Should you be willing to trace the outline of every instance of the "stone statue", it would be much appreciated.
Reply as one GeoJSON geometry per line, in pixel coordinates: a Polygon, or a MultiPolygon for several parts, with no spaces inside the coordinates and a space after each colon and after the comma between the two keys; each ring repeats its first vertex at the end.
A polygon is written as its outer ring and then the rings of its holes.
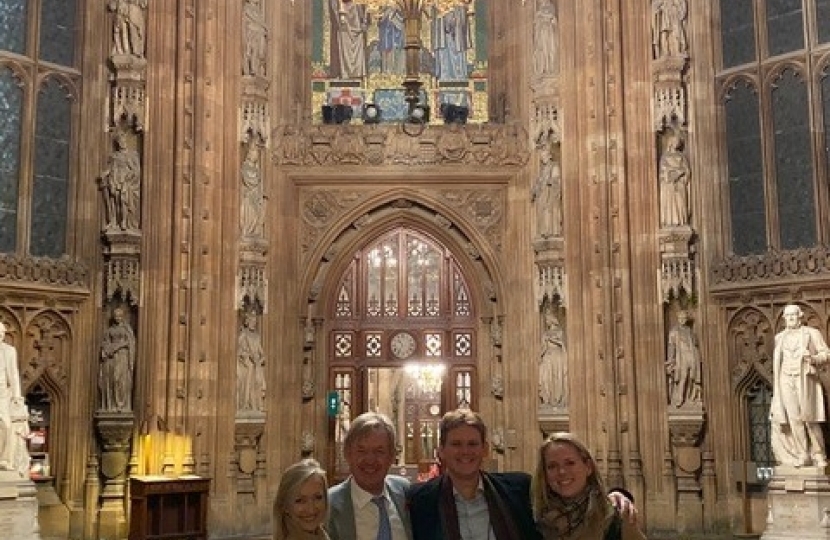
{"type": "Polygon", "coordinates": [[[690,192],[689,184],[691,171],[688,161],[683,151],[683,142],[680,136],[673,132],[669,132],[666,147],[660,159],[659,166],[660,194],[660,217],[662,226],[683,226],[689,224],[690,212],[689,208],[690,192]]]}
{"type": "Polygon", "coordinates": [[[671,328],[668,334],[666,369],[669,378],[670,394],[670,403],[676,407],[680,407],[687,403],[698,403],[702,401],[701,382],[701,360],[696,336],[688,323],[689,315],[687,311],[681,309],[677,314],[677,324],[671,328]]]}
{"type": "Polygon", "coordinates": [[[250,237],[261,237],[263,233],[264,213],[264,193],[261,168],[260,164],[261,150],[257,141],[253,137],[247,145],[247,154],[241,166],[242,192],[242,202],[240,212],[240,231],[243,236],[250,237]]]}
{"type": "Polygon", "coordinates": [[[534,74],[538,76],[558,74],[559,69],[558,59],[559,39],[558,20],[554,0],[540,0],[534,20],[534,49],[533,56],[534,74]]]}
{"type": "Polygon", "coordinates": [[[243,325],[238,336],[237,391],[237,410],[242,411],[262,411],[264,407],[264,394],[265,388],[264,365],[265,356],[260,333],[257,327],[257,316],[254,312],[245,313],[243,325]]]}
{"type": "Polygon", "coordinates": [[[531,200],[535,205],[537,236],[543,238],[562,236],[562,193],[561,170],[559,163],[553,158],[551,149],[546,145],[540,152],[540,170],[531,192],[531,200]]]}
{"type": "Polygon", "coordinates": [[[110,0],[108,4],[109,9],[115,13],[113,29],[113,47],[112,54],[117,55],[132,55],[138,57],[144,57],[145,53],[146,10],[148,6],[148,0],[110,0]]]}
{"type": "Polygon", "coordinates": [[[243,11],[244,22],[243,45],[243,75],[266,77],[267,71],[268,30],[265,23],[261,0],[245,0],[243,11]]]}
{"type": "Polygon", "coordinates": [[[27,470],[29,458],[24,438],[28,433],[28,421],[20,422],[21,411],[27,420],[25,404],[21,391],[21,387],[16,349],[4,341],[7,329],[4,323],[0,322],[0,470],[27,470]]]}
{"type": "Polygon", "coordinates": [[[126,321],[124,310],[120,308],[115,308],[112,314],[112,321],[103,338],[100,353],[101,357],[99,370],[100,412],[132,412],[132,395],[136,346],[135,336],[130,324],[126,321]]]}
{"type": "Polygon", "coordinates": [[[659,58],[667,56],[685,56],[687,52],[687,41],[684,24],[687,14],[686,0],[652,0],[652,12],[653,20],[652,24],[654,57],[659,58]]]}
{"type": "Polygon", "coordinates": [[[329,0],[332,25],[331,40],[332,52],[331,57],[332,75],[342,79],[361,78],[367,75],[366,37],[369,24],[369,17],[366,5],[352,0],[329,0]]]}
{"type": "Polygon", "coordinates": [[[539,385],[539,396],[542,404],[552,406],[567,406],[569,400],[568,389],[568,371],[565,341],[565,332],[557,316],[551,312],[547,311],[544,317],[545,328],[543,333],[539,367],[540,374],[539,385]]]}
{"type": "Polygon", "coordinates": [[[102,187],[104,191],[106,207],[106,231],[115,231],[119,230],[132,231],[138,230],[140,225],[140,206],[141,168],[139,155],[137,151],[128,147],[125,133],[119,131],[115,137],[115,148],[109,159],[108,168],[102,176],[102,187]]]}
{"type": "Polygon", "coordinates": [[[825,443],[820,424],[825,422],[824,391],[817,371],[830,360],[830,350],[818,329],[802,325],[803,312],[798,305],[792,304],[785,307],[782,315],[786,328],[776,335],[773,356],[773,395],[770,407],[771,435],[771,444],[777,463],[798,467],[811,464],[819,467],[827,466],[825,443]]]}

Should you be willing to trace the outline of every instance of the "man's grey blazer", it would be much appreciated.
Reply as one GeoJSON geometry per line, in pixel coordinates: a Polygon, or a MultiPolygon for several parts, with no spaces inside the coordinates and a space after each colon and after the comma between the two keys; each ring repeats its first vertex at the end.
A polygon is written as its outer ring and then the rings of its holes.
{"type": "MultiPolygon", "coordinates": [[[[351,494],[351,487],[352,477],[341,483],[331,487],[328,492],[328,502],[330,511],[327,530],[331,540],[373,540],[375,539],[357,539],[356,532],[354,509],[351,494]]],[[[403,477],[394,475],[388,475],[385,480],[386,488],[392,500],[403,523],[407,538],[411,538],[411,527],[406,504],[405,492],[410,484],[409,480],[403,477]]]]}

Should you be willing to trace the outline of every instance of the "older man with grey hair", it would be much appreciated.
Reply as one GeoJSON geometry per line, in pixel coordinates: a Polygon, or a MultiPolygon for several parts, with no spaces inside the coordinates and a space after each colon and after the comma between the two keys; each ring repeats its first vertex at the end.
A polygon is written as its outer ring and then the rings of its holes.
{"type": "Polygon", "coordinates": [[[820,424],[826,421],[824,402],[824,391],[817,371],[830,360],[830,350],[818,329],[802,325],[803,312],[798,305],[790,304],[784,308],[782,316],[786,327],[776,335],[773,356],[773,393],[770,411],[772,448],[776,459],[780,464],[798,467],[812,464],[818,467],[827,466],[825,444],[820,424]]]}

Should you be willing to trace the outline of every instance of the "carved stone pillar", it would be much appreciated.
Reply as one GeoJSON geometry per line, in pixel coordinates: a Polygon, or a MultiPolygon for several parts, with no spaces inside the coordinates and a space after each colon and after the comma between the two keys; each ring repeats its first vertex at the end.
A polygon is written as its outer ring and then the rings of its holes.
{"type": "Polygon", "coordinates": [[[670,410],[668,420],[672,447],[674,455],[674,470],[677,488],[677,506],[676,527],[678,532],[701,530],[703,521],[702,489],[700,482],[700,476],[702,468],[702,449],[698,446],[700,437],[705,420],[705,412],[701,406],[690,406],[679,410],[670,410]]]}
{"type": "Polygon", "coordinates": [[[238,496],[247,496],[258,499],[267,495],[263,492],[257,493],[257,469],[262,465],[259,454],[259,443],[264,430],[264,416],[259,418],[251,417],[242,419],[238,418],[235,427],[235,447],[237,465],[236,474],[236,492],[238,496]]]}
{"type": "Polygon", "coordinates": [[[126,523],[125,500],[127,477],[127,469],[130,458],[130,447],[134,424],[134,420],[131,413],[100,413],[96,414],[95,421],[101,444],[100,471],[104,481],[100,496],[101,504],[99,524],[99,533],[101,538],[125,538],[127,532],[126,523]]]}

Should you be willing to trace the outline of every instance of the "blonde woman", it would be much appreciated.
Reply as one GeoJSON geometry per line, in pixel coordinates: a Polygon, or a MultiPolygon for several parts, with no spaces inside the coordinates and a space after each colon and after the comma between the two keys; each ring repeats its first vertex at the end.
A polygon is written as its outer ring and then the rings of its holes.
{"type": "Polygon", "coordinates": [[[273,507],[273,540],[330,540],[323,526],[328,513],[327,491],[328,487],[325,472],[317,461],[310,459],[305,459],[290,466],[283,472],[273,507]]]}
{"type": "Polygon", "coordinates": [[[631,520],[621,518],[606,496],[606,491],[597,473],[595,463],[586,446],[571,433],[554,433],[540,447],[537,469],[533,481],[534,512],[539,530],[544,540],[645,540],[645,536],[631,520]]]}

